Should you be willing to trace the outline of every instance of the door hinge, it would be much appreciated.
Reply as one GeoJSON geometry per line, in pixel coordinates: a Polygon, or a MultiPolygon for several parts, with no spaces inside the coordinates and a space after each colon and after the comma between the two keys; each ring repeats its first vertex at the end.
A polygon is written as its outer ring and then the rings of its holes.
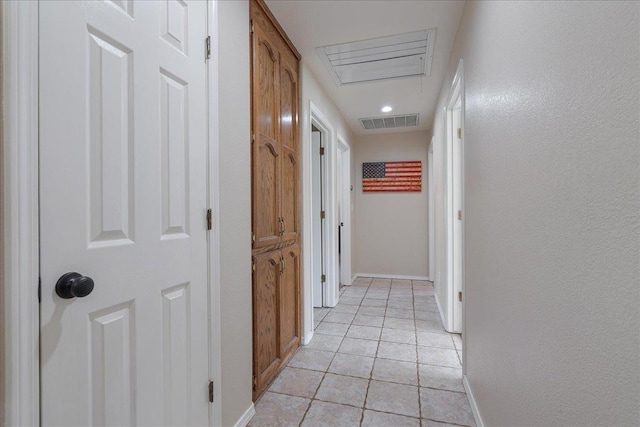
{"type": "Polygon", "coordinates": [[[326,276],[327,275],[323,274],[321,276],[321,282],[324,283],[326,282],[326,276]]]}
{"type": "Polygon", "coordinates": [[[207,218],[207,230],[212,230],[212,209],[207,209],[206,220],[207,218]]]}
{"type": "Polygon", "coordinates": [[[325,153],[325,148],[321,146],[320,149],[320,155],[324,155],[325,153]]]}
{"type": "Polygon", "coordinates": [[[254,25],[252,21],[250,24],[250,31],[253,35],[254,31],[254,25]]]}
{"type": "Polygon", "coordinates": [[[462,210],[458,210],[458,220],[462,220],[462,210]]]}
{"type": "Polygon", "coordinates": [[[461,303],[462,301],[462,293],[460,290],[458,293],[458,299],[461,303]]]}
{"type": "Polygon", "coordinates": [[[461,139],[462,139],[462,129],[460,128],[458,128],[457,133],[458,138],[461,139]]]}
{"type": "Polygon", "coordinates": [[[255,243],[256,239],[256,237],[255,232],[252,232],[251,235],[251,240],[252,244],[255,243]]]}
{"type": "Polygon", "coordinates": [[[255,143],[255,134],[253,131],[251,134],[251,143],[255,143]]]}
{"type": "Polygon", "coordinates": [[[205,40],[205,60],[209,60],[211,57],[211,36],[207,36],[205,40]]]}
{"type": "Polygon", "coordinates": [[[321,219],[325,219],[326,214],[325,211],[321,211],[320,213],[320,217],[321,219]]]}
{"type": "Polygon", "coordinates": [[[254,261],[252,261],[252,271],[255,272],[256,270],[256,265],[254,261]]]}
{"type": "Polygon", "coordinates": [[[254,374],[253,376],[253,390],[255,391],[257,388],[257,378],[254,374]]]}
{"type": "Polygon", "coordinates": [[[213,381],[209,381],[208,389],[209,393],[209,402],[214,402],[214,383],[213,381]]]}

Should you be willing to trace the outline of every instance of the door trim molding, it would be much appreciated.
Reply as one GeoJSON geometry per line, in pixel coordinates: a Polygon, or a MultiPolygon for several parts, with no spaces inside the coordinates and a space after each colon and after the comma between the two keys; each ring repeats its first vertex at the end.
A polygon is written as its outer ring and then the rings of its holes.
{"type": "Polygon", "coordinates": [[[447,314],[445,328],[450,333],[464,333],[464,297],[461,305],[462,319],[459,328],[456,328],[455,313],[454,305],[456,304],[457,296],[454,287],[454,225],[455,221],[454,217],[453,184],[454,176],[453,165],[454,161],[453,154],[453,141],[454,137],[451,127],[453,120],[453,109],[457,100],[460,99],[461,107],[460,127],[462,131],[461,145],[462,149],[461,156],[461,167],[460,176],[462,181],[460,190],[462,194],[461,210],[463,211],[461,229],[461,253],[460,257],[461,269],[461,290],[464,296],[465,269],[464,265],[465,261],[464,252],[464,231],[466,220],[466,215],[464,203],[464,143],[465,129],[464,112],[465,108],[464,91],[463,59],[460,59],[446,99],[445,110],[446,165],[446,268],[446,283],[447,293],[446,310],[447,314]]]}
{"type": "MultiPolygon", "coordinates": [[[[311,144],[302,144],[302,202],[303,206],[302,231],[302,261],[303,287],[302,291],[303,311],[303,331],[304,341],[309,342],[313,334],[314,328],[312,267],[313,263],[312,252],[313,243],[312,238],[312,218],[313,212],[312,193],[312,161],[311,144]]],[[[303,131],[308,134],[308,141],[312,141],[312,125],[318,127],[326,137],[324,142],[326,162],[324,164],[324,177],[328,183],[325,195],[327,201],[325,223],[327,229],[331,229],[335,223],[336,207],[331,198],[335,196],[335,190],[332,191],[331,182],[335,185],[335,179],[330,177],[335,174],[336,147],[334,140],[334,130],[332,125],[313,101],[309,101],[308,123],[302,122],[302,127],[307,126],[303,131]]],[[[331,233],[327,233],[325,244],[326,274],[327,275],[325,301],[330,306],[336,306],[338,297],[338,286],[335,285],[337,264],[327,257],[327,253],[337,253],[337,239],[331,239],[331,233]],[[335,286],[335,292],[328,292],[331,288],[335,286]]]]}
{"type": "Polygon", "coordinates": [[[209,150],[208,169],[208,205],[212,212],[212,229],[209,233],[208,239],[209,255],[208,265],[209,273],[208,281],[209,303],[209,367],[211,379],[214,383],[214,396],[218,396],[210,406],[209,411],[209,424],[215,426],[222,426],[222,397],[221,324],[220,289],[220,240],[219,165],[220,161],[219,152],[219,89],[218,84],[219,70],[218,66],[219,62],[218,5],[218,0],[207,0],[207,31],[211,39],[211,56],[207,63],[207,75],[208,119],[209,150]]]}
{"type": "Polygon", "coordinates": [[[427,168],[428,208],[428,276],[430,281],[434,282],[436,277],[435,270],[436,261],[435,257],[436,251],[435,247],[436,243],[435,236],[435,191],[434,152],[434,144],[435,136],[432,136],[427,152],[427,168]]]}
{"type": "Polygon", "coordinates": [[[0,421],[4,425],[36,426],[40,424],[39,375],[39,317],[38,294],[39,265],[38,146],[38,2],[2,2],[0,6],[2,15],[2,88],[4,107],[2,112],[3,128],[3,200],[3,240],[2,279],[4,284],[2,331],[3,349],[2,362],[4,398],[2,402],[4,417],[0,421]]]}

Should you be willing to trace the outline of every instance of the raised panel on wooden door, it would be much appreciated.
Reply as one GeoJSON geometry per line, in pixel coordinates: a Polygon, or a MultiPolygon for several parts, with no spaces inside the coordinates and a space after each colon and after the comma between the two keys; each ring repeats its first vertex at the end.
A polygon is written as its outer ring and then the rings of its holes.
{"type": "Polygon", "coordinates": [[[280,241],[281,222],[280,209],[281,144],[279,140],[278,100],[279,70],[279,56],[274,44],[264,33],[260,27],[256,25],[253,36],[253,129],[255,137],[252,153],[252,172],[253,176],[252,195],[252,202],[253,231],[255,235],[254,248],[262,247],[274,244],[280,241]]]}
{"type": "Polygon", "coordinates": [[[254,374],[256,378],[256,385],[255,396],[259,395],[277,373],[282,359],[279,343],[280,339],[280,296],[281,268],[282,264],[281,251],[276,250],[255,256],[253,260],[256,268],[253,277],[253,298],[254,374]]]}
{"type": "Polygon", "coordinates": [[[286,61],[287,56],[283,55],[280,79],[280,101],[281,109],[280,113],[282,152],[282,177],[281,208],[283,235],[284,241],[297,240],[299,235],[299,181],[298,118],[298,84],[295,58],[291,61],[286,61]]]}
{"type": "Polygon", "coordinates": [[[280,340],[282,357],[284,359],[299,346],[300,338],[300,249],[298,244],[282,249],[283,261],[283,270],[280,288],[280,331],[281,335],[280,340]]]}

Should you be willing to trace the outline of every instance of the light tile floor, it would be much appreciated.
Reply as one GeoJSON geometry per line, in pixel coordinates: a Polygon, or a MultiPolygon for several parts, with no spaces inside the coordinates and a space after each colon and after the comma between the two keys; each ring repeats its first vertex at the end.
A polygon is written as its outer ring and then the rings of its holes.
{"type": "Polygon", "coordinates": [[[422,281],[358,278],[353,285],[340,289],[340,303],[334,308],[315,309],[315,333],[311,343],[298,351],[256,404],[256,414],[249,425],[253,427],[268,426],[304,426],[439,427],[455,425],[474,426],[474,420],[462,383],[461,357],[462,349],[460,335],[447,333],[443,328],[434,298],[434,289],[430,282],[422,281]]]}

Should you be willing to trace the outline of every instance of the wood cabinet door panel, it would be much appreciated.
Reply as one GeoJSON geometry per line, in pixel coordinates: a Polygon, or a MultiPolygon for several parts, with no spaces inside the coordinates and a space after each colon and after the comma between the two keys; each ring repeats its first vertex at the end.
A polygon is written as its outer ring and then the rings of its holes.
{"type": "Polygon", "coordinates": [[[281,251],[277,250],[252,257],[256,269],[253,275],[253,333],[255,389],[254,393],[259,396],[277,373],[281,365],[282,355],[280,347],[281,311],[280,307],[281,281],[281,268],[282,264],[281,251]]]}
{"type": "Polygon", "coordinates": [[[262,136],[253,145],[255,162],[253,170],[253,201],[252,208],[253,230],[255,234],[254,248],[262,247],[275,244],[280,241],[280,198],[281,164],[281,152],[277,142],[269,138],[262,136]]]}
{"type": "Polygon", "coordinates": [[[252,152],[252,210],[253,230],[255,234],[254,249],[278,243],[281,239],[280,191],[281,181],[281,148],[279,124],[279,53],[274,42],[270,40],[261,27],[257,26],[254,31],[252,48],[253,52],[252,88],[253,92],[253,120],[254,138],[252,152]]]}
{"type": "Polygon", "coordinates": [[[281,353],[284,361],[292,351],[298,348],[300,341],[300,264],[300,248],[298,244],[282,249],[283,263],[283,267],[282,278],[280,288],[280,323],[281,353]]]}
{"type": "Polygon", "coordinates": [[[281,139],[283,150],[283,155],[281,161],[282,169],[281,214],[283,221],[283,230],[282,241],[297,240],[299,235],[299,189],[299,157],[298,140],[299,136],[298,127],[298,93],[297,63],[291,53],[282,54],[282,60],[280,78],[280,119],[281,139]]]}

